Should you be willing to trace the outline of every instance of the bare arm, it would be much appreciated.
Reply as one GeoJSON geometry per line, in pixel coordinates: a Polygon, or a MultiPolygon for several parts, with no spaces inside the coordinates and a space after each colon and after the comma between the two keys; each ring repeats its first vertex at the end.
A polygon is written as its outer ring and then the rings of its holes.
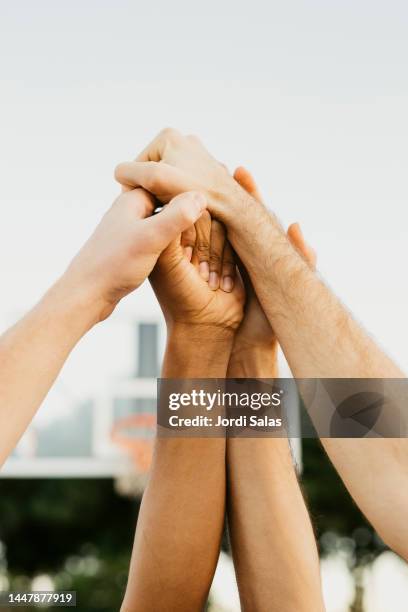
{"type": "Polygon", "coordinates": [[[73,261],[66,272],[31,312],[0,338],[0,467],[20,438],[52,385],[70,352],[83,335],[95,324],[109,316],[121,298],[141,284],[153,267],[160,253],[176,235],[190,225],[201,214],[203,202],[196,207],[194,195],[182,196],[172,204],[161,218],[144,219],[153,211],[151,197],[141,190],[134,190],[121,195],[105,216],[93,235],[73,261]]]}
{"type": "Polygon", "coordinates": [[[61,280],[48,292],[37,306],[23,319],[1,337],[0,342],[0,466],[13,449],[49,390],[70,352],[82,336],[98,319],[98,304],[92,300],[92,295],[82,294],[61,280]]]}
{"type": "MultiPolygon", "coordinates": [[[[225,438],[162,438],[156,439],[153,463],[147,487],[144,494],[138,520],[127,589],[122,610],[136,612],[150,610],[159,610],[187,612],[199,611],[204,608],[218,559],[225,514],[225,438]]],[[[190,378],[225,377],[232,341],[232,334],[215,339],[213,334],[210,342],[199,332],[195,337],[193,329],[187,334],[176,332],[169,337],[162,375],[166,378],[190,378]]]]}
{"type": "MultiPolygon", "coordinates": [[[[237,243],[241,245],[240,255],[248,268],[261,304],[278,337],[294,375],[299,378],[377,378],[388,379],[404,377],[401,371],[358,324],[322,280],[305,263],[284,236],[276,220],[271,216],[269,223],[259,225],[257,251],[250,247],[253,241],[240,231],[237,243]]],[[[407,438],[395,439],[368,439],[322,438],[323,446],[354,499],[386,543],[404,558],[408,560],[408,529],[406,518],[408,507],[408,442],[407,438]]],[[[398,408],[401,412],[406,407],[400,404],[398,408]]]]}
{"type": "MultiPolygon", "coordinates": [[[[241,601],[243,610],[302,612],[323,610],[318,559],[315,539],[309,517],[297,480],[288,440],[284,438],[229,438],[227,442],[228,518],[241,601]]],[[[246,350],[245,361],[240,357],[238,362],[232,356],[227,374],[232,377],[244,377],[269,378],[276,369],[276,342],[267,350],[246,350]]]]}
{"type": "MultiPolygon", "coordinates": [[[[225,438],[170,438],[157,437],[149,482],[145,491],[137,525],[127,590],[122,609],[126,611],[164,610],[186,612],[201,611],[205,605],[218,558],[225,513],[225,438]]],[[[242,319],[244,292],[238,281],[227,293],[220,288],[212,290],[199,271],[201,243],[196,241],[193,253],[185,253],[180,236],[161,255],[151,277],[151,281],[165,316],[168,330],[168,339],[162,374],[164,378],[182,379],[195,378],[225,378],[235,331],[242,319]]],[[[200,220],[204,228],[203,244],[210,243],[211,222],[204,214],[200,220]]]]}
{"type": "MultiPolygon", "coordinates": [[[[288,241],[275,216],[237,185],[230,175],[213,159],[197,141],[192,141],[177,132],[166,130],[143,153],[137,162],[123,164],[117,168],[117,179],[127,184],[144,186],[163,199],[197,184],[207,189],[210,212],[227,226],[229,239],[248,271],[264,311],[275,331],[294,375],[299,378],[397,378],[405,376],[375,342],[358,324],[317,274],[311,270],[288,241]],[[159,173],[156,163],[161,159],[164,163],[159,173]]],[[[322,441],[337,470],[360,507],[385,541],[408,560],[408,533],[405,519],[408,507],[408,439],[364,440],[331,440],[322,441]]]]}
{"type": "MultiPolygon", "coordinates": [[[[319,573],[319,563],[313,531],[296,476],[288,438],[227,438],[227,495],[228,517],[234,560],[243,610],[276,611],[284,610],[297,612],[323,609],[319,573]]],[[[228,369],[228,378],[278,378],[278,341],[253,291],[250,281],[245,275],[247,300],[245,316],[236,334],[228,369]]],[[[288,229],[288,237],[311,266],[315,264],[315,255],[304,241],[298,223],[288,229]]],[[[237,181],[250,193],[261,199],[251,175],[243,168],[239,168],[234,175],[237,181]]]]}

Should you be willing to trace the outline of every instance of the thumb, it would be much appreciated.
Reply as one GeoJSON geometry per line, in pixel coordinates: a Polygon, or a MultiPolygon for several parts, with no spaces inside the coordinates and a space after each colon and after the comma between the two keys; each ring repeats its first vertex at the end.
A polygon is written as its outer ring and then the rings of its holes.
{"type": "Polygon", "coordinates": [[[182,232],[186,230],[197,221],[207,206],[206,198],[199,192],[187,192],[177,196],[171,200],[169,204],[164,207],[162,211],[145,220],[144,223],[150,225],[149,229],[153,232],[155,246],[160,251],[167,247],[169,243],[179,237],[182,232]]]}

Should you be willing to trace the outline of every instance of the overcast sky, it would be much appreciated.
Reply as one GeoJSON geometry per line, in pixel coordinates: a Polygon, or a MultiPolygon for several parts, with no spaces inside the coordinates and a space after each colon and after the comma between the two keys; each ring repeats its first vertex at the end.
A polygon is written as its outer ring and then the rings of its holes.
{"type": "MultiPolygon", "coordinates": [[[[132,2],[123,0],[20,1],[0,0],[0,164],[0,276],[1,280],[0,323],[4,329],[26,310],[62,271],[116,195],[118,189],[112,178],[115,163],[133,157],[161,128],[170,125],[199,135],[211,151],[231,168],[245,163],[255,174],[269,203],[285,225],[298,219],[310,243],[317,249],[321,274],[374,336],[408,370],[407,290],[408,156],[408,6],[406,2],[298,0],[253,2],[185,1],[132,2]]],[[[55,393],[65,389],[80,396],[102,388],[106,381],[129,371],[133,338],[127,326],[133,318],[159,318],[160,313],[147,286],[124,302],[109,322],[92,331],[72,355],[55,393]]]]}

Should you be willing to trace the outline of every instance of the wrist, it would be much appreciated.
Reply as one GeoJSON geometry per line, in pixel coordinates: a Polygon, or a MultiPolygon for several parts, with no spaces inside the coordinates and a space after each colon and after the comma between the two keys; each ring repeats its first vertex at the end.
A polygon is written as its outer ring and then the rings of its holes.
{"type": "MultiPolygon", "coordinates": [[[[276,218],[266,207],[247,192],[230,176],[222,185],[208,193],[208,208],[213,215],[225,224],[228,229],[228,236],[238,254],[241,249],[245,250],[240,256],[245,256],[245,251],[253,247],[253,234],[260,234],[270,236],[274,230],[283,233],[276,218]]],[[[266,244],[271,244],[268,239],[266,244]]]]}
{"type": "Polygon", "coordinates": [[[208,193],[209,205],[209,210],[222,220],[230,225],[239,227],[242,217],[240,219],[238,224],[236,217],[237,213],[242,214],[255,207],[263,208],[263,206],[249,194],[231,177],[228,176],[208,193]]]}
{"type": "Polygon", "coordinates": [[[225,378],[234,339],[234,333],[231,329],[219,328],[215,326],[208,326],[181,324],[171,325],[168,332],[165,357],[163,367],[163,377],[172,378],[225,378]]]}
{"type": "Polygon", "coordinates": [[[274,378],[278,376],[278,341],[275,339],[268,344],[253,344],[236,341],[233,346],[230,357],[228,368],[228,377],[233,378],[274,378]]]}
{"type": "Polygon", "coordinates": [[[39,306],[48,310],[53,317],[60,318],[69,329],[81,336],[91,329],[93,326],[101,320],[101,316],[104,306],[103,302],[91,288],[86,288],[74,282],[67,272],[56,281],[56,282],[47,292],[42,299],[39,306]]]}
{"type": "Polygon", "coordinates": [[[219,344],[223,342],[228,342],[233,343],[235,336],[235,330],[231,327],[216,324],[200,323],[191,323],[183,321],[167,321],[167,329],[168,337],[174,338],[181,342],[185,341],[188,343],[192,341],[201,342],[204,344],[219,344]]]}

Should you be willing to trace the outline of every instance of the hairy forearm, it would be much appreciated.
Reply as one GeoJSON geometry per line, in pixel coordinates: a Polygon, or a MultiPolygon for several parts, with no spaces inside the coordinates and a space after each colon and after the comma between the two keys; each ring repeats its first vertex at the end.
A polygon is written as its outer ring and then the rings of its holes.
{"type": "MultiPolygon", "coordinates": [[[[152,469],[139,514],[127,591],[122,609],[131,611],[161,609],[193,612],[203,609],[217,563],[224,521],[225,507],[225,440],[221,438],[160,438],[156,440],[152,469]]],[[[224,378],[233,340],[231,333],[213,334],[209,340],[208,330],[174,328],[169,336],[163,367],[163,378],[224,378]]]]}
{"type": "MultiPolygon", "coordinates": [[[[299,378],[374,378],[391,379],[405,376],[401,371],[358,324],[322,281],[303,262],[297,255],[288,254],[271,268],[274,281],[270,287],[265,282],[257,284],[255,279],[261,274],[261,270],[254,266],[252,274],[259,298],[282,344],[286,357],[295,376],[299,378]]],[[[404,492],[408,489],[408,464],[407,441],[403,439],[372,440],[332,438],[322,440],[325,450],[354,499],[384,540],[401,555],[408,559],[408,536],[405,517],[408,499],[404,492]]],[[[406,421],[405,400],[397,396],[395,420],[402,419],[406,421]]],[[[320,410],[324,408],[319,406],[315,415],[311,410],[312,421],[317,418],[317,425],[321,424],[320,410]]],[[[385,391],[392,396],[394,391],[393,382],[387,382],[385,391]]]]}
{"type": "MultiPolygon", "coordinates": [[[[281,611],[323,610],[319,574],[319,564],[313,531],[296,476],[288,440],[284,438],[229,438],[227,442],[228,518],[235,566],[243,610],[281,611]]],[[[241,351],[231,359],[228,372],[229,377],[271,378],[271,371],[278,375],[276,342],[267,350],[257,349],[241,351]]]]}
{"type": "Polygon", "coordinates": [[[372,339],[358,324],[333,293],[310,267],[290,243],[275,216],[237,186],[233,190],[229,185],[228,190],[220,193],[212,206],[214,213],[219,215],[227,225],[229,239],[249,273],[256,292],[264,311],[276,333],[292,371],[296,377],[312,378],[335,377],[386,377],[390,378],[403,376],[398,367],[389,359],[372,339]]]}
{"type": "Polygon", "coordinates": [[[69,280],[63,277],[51,288],[34,309],[0,338],[0,466],[18,442],[53,383],[70,352],[82,336],[96,322],[95,307],[91,297],[81,292],[75,287],[70,285],[69,280]]]}
{"type": "MultiPolygon", "coordinates": [[[[239,254],[249,271],[259,299],[278,337],[294,375],[299,378],[373,378],[388,379],[404,377],[402,372],[361,327],[316,273],[311,270],[286,239],[275,218],[271,216],[268,223],[258,225],[257,250],[253,250],[252,237],[247,229],[242,228],[236,244],[243,250],[239,254]]],[[[408,536],[404,519],[407,502],[404,492],[407,488],[408,476],[407,441],[403,439],[373,440],[327,438],[322,440],[323,446],[356,502],[386,542],[401,555],[408,559],[408,536]]],[[[396,412],[406,420],[405,411],[400,397],[396,412]]],[[[388,389],[392,396],[394,386],[390,381],[388,389]]]]}
{"type": "Polygon", "coordinates": [[[364,439],[326,438],[321,440],[326,451],[349,491],[362,511],[388,546],[408,561],[408,524],[406,519],[408,504],[408,439],[364,439]]]}

